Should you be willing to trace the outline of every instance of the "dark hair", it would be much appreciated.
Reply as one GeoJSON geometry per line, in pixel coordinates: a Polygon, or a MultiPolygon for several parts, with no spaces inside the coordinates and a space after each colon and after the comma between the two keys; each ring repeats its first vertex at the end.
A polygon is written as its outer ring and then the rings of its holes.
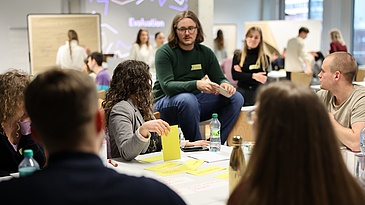
{"type": "MultiPolygon", "coordinates": [[[[142,28],[143,29],[140,29],[137,35],[136,42],[134,43],[136,43],[140,46],[141,46],[141,42],[140,37],[141,36],[143,31],[146,31],[148,36],[148,31],[147,30],[142,28]]],[[[146,43],[147,46],[149,46],[149,35],[146,43]]]]}
{"type": "Polygon", "coordinates": [[[175,48],[178,47],[179,39],[178,40],[177,29],[177,25],[181,20],[185,18],[189,18],[193,20],[196,24],[197,30],[197,36],[195,40],[196,43],[202,43],[204,40],[204,33],[200,22],[196,14],[189,10],[185,11],[183,11],[178,13],[174,18],[171,25],[169,37],[168,35],[168,44],[173,47],[175,48]]]}
{"type": "Polygon", "coordinates": [[[54,68],[38,75],[33,82],[31,82],[25,92],[25,101],[26,109],[32,121],[32,125],[39,135],[44,144],[53,148],[63,147],[72,148],[79,145],[87,136],[85,136],[86,129],[85,127],[93,118],[97,109],[97,93],[95,84],[90,77],[79,71],[68,69],[54,68]]]}
{"type": "Polygon", "coordinates": [[[299,30],[299,35],[301,32],[308,33],[309,33],[309,29],[305,27],[301,27],[299,30]]]}
{"type": "Polygon", "coordinates": [[[219,29],[217,32],[217,36],[214,40],[214,43],[218,44],[217,45],[218,50],[222,50],[224,47],[224,38],[222,30],[219,29]]]}
{"type": "Polygon", "coordinates": [[[262,87],[258,94],[256,112],[257,117],[253,125],[256,144],[252,152],[245,174],[229,198],[228,204],[244,204],[251,205],[262,204],[331,205],[339,204],[356,205],[365,204],[365,198],[358,184],[348,171],[342,158],[339,148],[339,143],[324,105],[312,90],[305,86],[287,82],[272,83],[262,87]]]}
{"type": "Polygon", "coordinates": [[[157,37],[161,32],[157,32],[155,35],[155,40],[157,37]]]}
{"type": "Polygon", "coordinates": [[[89,68],[88,63],[88,58],[84,59],[84,62],[87,68],[87,72],[88,74],[95,73],[89,68]]]}
{"type": "Polygon", "coordinates": [[[73,40],[77,40],[75,41],[79,42],[78,39],[77,33],[73,30],[69,30],[68,33],[68,38],[69,46],[70,56],[72,60],[72,56],[71,41],[73,40]]]}
{"type": "Polygon", "coordinates": [[[105,100],[102,104],[103,109],[104,108],[106,119],[106,128],[108,128],[109,123],[109,119],[110,113],[114,105],[123,100],[128,100],[132,94],[136,96],[137,106],[141,113],[143,117],[146,121],[151,119],[152,109],[152,102],[153,96],[151,92],[152,90],[152,81],[151,76],[148,70],[148,65],[141,61],[131,60],[127,60],[118,64],[114,70],[112,78],[110,83],[110,87],[106,95],[105,100]]]}
{"type": "Polygon", "coordinates": [[[101,53],[97,52],[95,52],[91,53],[88,57],[90,57],[92,61],[94,58],[97,63],[99,67],[100,65],[101,67],[103,60],[103,55],[101,53]]]}

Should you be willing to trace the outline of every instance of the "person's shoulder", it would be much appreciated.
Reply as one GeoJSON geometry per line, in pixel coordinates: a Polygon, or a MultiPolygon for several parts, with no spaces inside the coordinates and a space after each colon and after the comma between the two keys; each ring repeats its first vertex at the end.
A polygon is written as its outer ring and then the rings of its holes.
{"type": "Polygon", "coordinates": [[[318,97],[322,100],[328,99],[325,97],[327,97],[332,94],[331,93],[331,92],[327,90],[321,89],[323,90],[321,90],[316,93],[318,97]]]}
{"type": "Polygon", "coordinates": [[[354,93],[359,94],[357,95],[361,95],[365,97],[365,87],[361,85],[354,84],[354,93]]]}
{"type": "Polygon", "coordinates": [[[110,77],[106,70],[103,70],[99,72],[98,75],[98,76],[105,77],[109,79],[110,79],[110,77]]]}
{"type": "Polygon", "coordinates": [[[132,114],[134,113],[134,109],[132,105],[130,104],[131,103],[125,100],[122,100],[115,104],[112,108],[111,113],[128,113],[132,114]]]}

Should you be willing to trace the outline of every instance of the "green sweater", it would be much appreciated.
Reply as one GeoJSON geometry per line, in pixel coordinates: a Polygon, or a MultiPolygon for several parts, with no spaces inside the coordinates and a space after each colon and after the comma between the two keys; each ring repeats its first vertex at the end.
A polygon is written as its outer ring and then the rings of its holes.
{"type": "Polygon", "coordinates": [[[156,76],[156,81],[153,88],[153,92],[155,97],[155,102],[167,95],[168,96],[173,96],[180,93],[190,93],[197,94],[202,92],[197,89],[197,80],[201,80],[206,74],[211,81],[220,85],[223,82],[230,83],[225,77],[212,50],[205,46],[200,44],[195,44],[193,49],[190,51],[186,51],[180,48],[181,47],[174,48],[167,44],[163,44],[157,51],[155,56],[156,76]]]}

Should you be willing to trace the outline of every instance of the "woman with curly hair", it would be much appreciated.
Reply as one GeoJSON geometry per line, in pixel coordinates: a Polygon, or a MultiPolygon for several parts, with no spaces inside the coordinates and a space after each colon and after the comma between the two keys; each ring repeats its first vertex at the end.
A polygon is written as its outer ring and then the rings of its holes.
{"type": "MultiPolygon", "coordinates": [[[[106,120],[106,125],[110,138],[111,157],[121,157],[127,160],[132,160],[141,153],[147,153],[161,151],[161,140],[160,135],[167,134],[170,127],[168,123],[160,119],[156,120],[152,113],[152,101],[153,97],[151,96],[152,84],[151,75],[149,74],[147,64],[141,61],[128,60],[121,63],[115,68],[105,100],[102,104],[105,112],[106,120]]],[[[185,146],[200,146],[210,144],[206,141],[197,141],[192,143],[186,142],[185,146]]]]}
{"type": "Polygon", "coordinates": [[[35,160],[39,163],[40,167],[44,165],[46,160],[43,148],[36,143],[31,136],[30,127],[30,122],[25,110],[24,99],[23,92],[29,84],[31,80],[30,75],[16,70],[12,70],[0,75],[0,143],[0,176],[5,176],[18,171],[18,165],[23,159],[23,150],[28,149],[32,149],[33,151],[35,160]]]}

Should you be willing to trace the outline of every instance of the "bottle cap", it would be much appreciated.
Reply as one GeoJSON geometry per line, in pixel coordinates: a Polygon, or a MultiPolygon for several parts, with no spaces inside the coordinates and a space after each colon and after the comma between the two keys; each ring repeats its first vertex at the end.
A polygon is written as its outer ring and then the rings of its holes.
{"type": "Polygon", "coordinates": [[[217,113],[213,113],[212,116],[213,117],[218,117],[218,114],[217,113]]]}
{"type": "Polygon", "coordinates": [[[29,149],[24,150],[24,153],[23,153],[25,157],[33,156],[33,150],[29,149]]]}
{"type": "Polygon", "coordinates": [[[242,137],[240,136],[233,136],[233,139],[232,144],[235,145],[241,145],[242,143],[242,137]]]}

